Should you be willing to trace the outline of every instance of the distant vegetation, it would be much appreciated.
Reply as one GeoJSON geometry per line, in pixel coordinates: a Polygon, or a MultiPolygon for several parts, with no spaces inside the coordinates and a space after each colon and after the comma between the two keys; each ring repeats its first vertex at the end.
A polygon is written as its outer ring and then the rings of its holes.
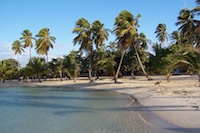
{"type": "Polygon", "coordinates": [[[200,0],[196,0],[197,6],[192,9],[185,9],[181,10],[176,23],[178,28],[170,34],[167,31],[167,26],[163,23],[159,23],[155,30],[156,37],[159,41],[156,43],[150,41],[152,40],[147,39],[145,33],[138,33],[139,22],[140,14],[134,17],[132,13],[126,10],[120,12],[115,19],[114,30],[112,31],[104,27],[103,23],[97,20],[90,24],[85,18],[78,19],[75,26],[71,32],[77,35],[73,40],[74,44],[80,45],[80,49],[77,51],[73,51],[68,55],[64,55],[63,58],[56,58],[49,61],[48,56],[49,49],[54,47],[54,44],[57,38],[50,34],[50,28],[42,28],[34,37],[28,29],[22,31],[20,39],[13,42],[12,47],[13,52],[19,57],[26,47],[29,48],[29,53],[30,59],[27,65],[23,68],[20,67],[19,58],[17,60],[11,59],[7,59],[0,61],[0,78],[2,81],[16,79],[22,80],[33,79],[37,79],[40,83],[42,77],[43,79],[50,78],[59,78],[62,82],[63,78],[74,79],[75,82],[78,76],[88,76],[92,83],[95,79],[99,79],[100,76],[112,76],[116,83],[119,76],[131,76],[134,78],[134,74],[141,74],[146,76],[148,80],[152,80],[149,75],[158,74],[162,74],[166,75],[166,78],[169,82],[170,75],[184,73],[191,74],[195,73],[200,75],[200,21],[196,19],[200,14],[200,0]],[[115,34],[116,39],[108,44],[104,44],[109,37],[109,34],[115,34]],[[31,51],[33,47],[35,49],[37,54],[43,56],[43,58],[31,56],[31,51]],[[154,54],[147,52],[147,46],[152,46],[154,54]]]}

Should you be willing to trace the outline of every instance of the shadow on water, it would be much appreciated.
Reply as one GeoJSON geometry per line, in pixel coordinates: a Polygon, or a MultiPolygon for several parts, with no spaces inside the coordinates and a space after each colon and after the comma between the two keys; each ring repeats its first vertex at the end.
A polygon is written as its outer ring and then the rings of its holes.
{"type": "Polygon", "coordinates": [[[200,128],[167,128],[165,129],[169,130],[182,133],[200,133],[200,128]]]}

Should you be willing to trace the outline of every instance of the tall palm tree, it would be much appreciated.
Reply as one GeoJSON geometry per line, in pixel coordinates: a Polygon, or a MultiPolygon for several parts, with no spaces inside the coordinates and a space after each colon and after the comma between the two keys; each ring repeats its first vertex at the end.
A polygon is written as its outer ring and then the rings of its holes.
{"type": "Polygon", "coordinates": [[[98,48],[98,46],[102,45],[104,41],[108,38],[108,35],[107,30],[104,29],[103,24],[101,24],[101,22],[97,20],[93,22],[92,26],[85,18],[80,18],[76,23],[75,27],[72,32],[77,34],[73,41],[75,46],[76,43],[80,44],[80,50],[85,50],[89,55],[89,69],[88,67],[90,81],[93,82],[92,75],[92,65],[93,51],[94,47],[93,44],[96,44],[96,48],[98,48]]]}
{"type": "Polygon", "coordinates": [[[76,23],[76,25],[72,32],[72,33],[76,33],[77,35],[74,39],[73,41],[75,46],[77,43],[81,45],[80,46],[79,50],[82,51],[80,50],[85,50],[86,52],[90,54],[89,67],[88,69],[89,73],[89,78],[91,82],[93,81],[92,78],[92,63],[91,65],[92,59],[92,53],[93,49],[92,40],[92,29],[89,22],[84,18],[80,18],[76,23]]]}
{"type": "Polygon", "coordinates": [[[116,39],[119,47],[121,51],[121,58],[118,67],[117,71],[114,78],[115,82],[117,82],[118,75],[120,70],[121,66],[125,53],[126,49],[130,47],[135,38],[134,36],[138,35],[137,34],[137,28],[136,30],[137,25],[137,21],[131,13],[126,10],[125,10],[120,13],[119,14],[115,19],[115,23],[114,24],[115,26],[113,31],[117,38],[116,39]]]}
{"type": "Polygon", "coordinates": [[[157,39],[161,42],[162,46],[168,39],[169,35],[166,30],[166,25],[164,24],[160,24],[162,23],[158,24],[157,28],[156,26],[156,32],[155,30],[156,35],[157,33],[156,38],[159,38],[157,39]]]}
{"type": "Polygon", "coordinates": [[[33,47],[33,43],[32,40],[36,38],[34,38],[32,37],[32,33],[27,29],[28,30],[25,30],[21,33],[22,37],[21,36],[20,41],[21,39],[24,44],[23,48],[24,46],[24,48],[29,47],[29,55],[31,60],[31,48],[33,47]]]}
{"type": "MultiPolygon", "coordinates": [[[[19,56],[23,51],[24,53],[24,50],[19,40],[15,40],[17,41],[14,41],[12,45],[12,49],[15,55],[18,54],[18,55],[17,59],[19,63],[19,56]]],[[[19,67],[19,66],[18,65],[18,67],[19,67]]]]}
{"type": "Polygon", "coordinates": [[[147,49],[148,46],[146,45],[149,43],[151,43],[151,41],[147,39],[144,33],[140,33],[139,36],[137,36],[133,45],[135,50],[138,61],[141,68],[144,74],[148,80],[152,80],[152,78],[150,78],[145,70],[144,65],[143,65],[140,57],[138,51],[140,49],[147,49]]]}
{"type": "Polygon", "coordinates": [[[39,38],[36,40],[36,52],[39,54],[46,55],[47,57],[47,63],[48,61],[48,52],[50,48],[53,48],[53,43],[55,43],[56,38],[54,36],[50,36],[50,32],[49,28],[43,28],[43,30],[42,28],[36,36],[37,37],[39,38]]]}
{"type": "Polygon", "coordinates": [[[181,36],[185,37],[186,39],[187,37],[186,44],[189,46],[193,46],[194,44],[194,33],[196,25],[198,21],[194,19],[194,14],[192,10],[186,9],[182,9],[184,10],[181,10],[179,15],[178,18],[178,22],[175,24],[178,26],[180,26],[179,29],[181,36]]]}
{"type": "Polygon", "coordinates": [[[95,44],[97,49],[99,48],[97,47],[103,45],[105,40],[108,40],[108,36],[109,36],[108,32],[111,30],[107,29],[104,29],[104,24],[103,24],[98,20],[97,20],[93,22],[92,25],[92,29],[93,35],[92,33],[94,44],[95,44]]]}

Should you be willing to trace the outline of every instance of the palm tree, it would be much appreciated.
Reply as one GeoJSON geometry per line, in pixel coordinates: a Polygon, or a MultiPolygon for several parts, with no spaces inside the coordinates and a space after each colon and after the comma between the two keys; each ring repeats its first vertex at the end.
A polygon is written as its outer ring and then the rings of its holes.
{"type": "Polygon", "coordinates": [[[33,59],[32,57],[27,65],[27,68],[31,70],[32,71],[33,71],[34,75],[35,73],[38,79],[38,82],[41,82],[41,79],[40,81],[43,72],[45,69],[45,63],[44,59],[40,58],[33,57],[33,59]]]}
{"type": "Polygon", "coordinates": [[[195,13],[197,13],[197,15],[200,15],[200,0],[196,0],[197,5],[192,11],[195,13]]]}
{"type": "MultiPolygon", "coordinates": [[[[183,54],[184,58],[184,63],[189,64],[192,68],[193,70],[197,72],[199,79],[200,82],[200,59],[199,61],[200,57],[200,54],[194,50],[190,50],[192,51],[188,51],[183,54]]],[[[199,85],[200,87],[200,84],[199,85]]]]}
{"type": "Polygon", "coordinates": [[[32,33],[28,30],[24,30],[21,34],[22,34],[22,38],[21,36],[20,41],[21,39],[24,44],[23,48],[24,46],[24,48],[29,47],[29,55],[31,60],[31,49],[33,46],[33,44],[32,39],[36,39],[32,37],[32,33]]]}
{"type": "Polygon", "coordinates": [[[19,64],[20,63],[13,59],[8,59],[0,61],[0,79],[2,79],[2,82],[6,82],[4,81],[9,78],[12,79],[16,77],[17,76],[18,76],[16,72],[17,72],[19,64]]]}
{"type": "Polygon", "coordinates": [[[99,65],[100,69],[106,71],[107,74],[113,74],[111,75],[115,76],[115,69],[114,68],[117,64],[113,59],[113,57],[111,56],[104,58],[98,61],[97,64],[99,65]]]}
{"type": "Polygon", "coordinates": [[[93,49],[92,40],[92,30],[89,22],[84,18],[80,18],[76,23],[76,25],[72,32],[75,33],[79,34],[74,38],[75,39],[73,41],[75,46],[77,43],[81,45],[80,46],[79,50],[82,51],[80,50],[85,50],[86,52],[90,54],[89,67],[88,69],[89,73],[89,77],[91,82],[93,81],[92,78],[92,63],[91,65],[92,59],[92,53],[93,49]]]}
{"type": "Polygon", "coordinates": [[[194,44],[194,39],[195,41],[194,34],[195,28],[197,24],[198,21],[194,19],[194,14],[192,10],[186,9],[182,9],[184,10],[181,10],[179,15],[178,18],[178,22],[175,24],[178,26],[180,26],[179,29],[181,36],[185,37],[186,39],[187,37],[186,43],[187,45],[192,47],[194,44]]]}
{"type": "Polygon", "coordinates": [[[108,32],[111,30],[107,29],[104,29],[104,24],[103,24],[98,20],[97,20],[93,22],[92,27],[93,36],[92,34],[94,42],[94,45],[95,43],[97,50],[99,45],[100,46],[103,45],[105,40],[108,40],[108,36],[109,36],[108,32]]]}
{"type": "Polygon", "coordinates": [[[48,61],[48,52],[50,48],[53,48],[53,43],[55,43],[56,38],[54,36],[50,36],[50,32],[49,28],[43,28],[43,30],[42,28],[36,36],[37,37],[39,38],[36,40],[36,52],[39,54],[46,55],[47,57],[47,63],[48,61]]]}
{"type": "Polygon", "coordinates": [[[69,75],[71,79],[71,76],[74,80],[74,82],[76,82],[76,78],[78,77],[80,69],[80,54],[79,56],[78,51],[71,51],[69,55],[68,56],[64,56],[64,60],[63,61],[64,67],[65,67],[67,71],[66,70],[68,77],[69,75]]]}
{"type": "Polygon", "coordinates": [[[175,30],[177,31],[174,31],[172,32],[170,37],[172,41],[171,43],[173,44],[180,45],[182,44],[182,38],[179,31],[175,30]]]}
{"type": "Polygon", "coordinates": [[[96,44],[96,48],[101,45],[103,44],[104,40],[106,40],[108,36],[107,29],[106,31],[103,27],[103,23],[102,25],[101,22],[97,20],[91,25],[90,24],[85,18],[80,18],[76,23],[76,25],[72,32],[75,33],[77,33],[77,36],[73,39],[74,45],[78,43],[80,46],[79,50],[85,50],[89,55],[89,69],[88,67],[90,81],[93,82],[92,75],[92,67],[93,49],[94,48],[93,44],[96,44]]]}
{"type": "Polygon", "coordinates": [[[67,71],[65,67],[64,66],[64,59],[60,58],[56,58],[58,59],[53,59],[52,62],[55,67],[54,71],[55,69],[55,72],[59,73],[60,81],[63,81],[62,76],[63,78],[63,73],[67,71]]]}
{"type": "MultiPolygon", "coordinates": [[[[17,40],[13,42],[12,46],[12,50],[13,50],[15,55],[18,54],[18,57],[17,58],[19,63],[19,56],[23,51],[24,53],[24,50],[19,40],[17,40]]],[[[18,65],[18,67],[19,67],[19,66],[18,65]]]]}
{"type": "Polygon", "coordinates": [[[145,70],[144,65],[143,65],[140,57],[138,51],[140,49],[147,49],[147,44],[150,43],[151,43],[151,41],[147,39],[144,33],[140,33],[139,36],[137,36],[133,45],[135,50],[138,61],[141,68],[144,74],[148,80],[152,80],[152,78],[150,78],[145,70]]]}
{"type": "Polygon", "coordinates": [[[166,30],[166,25],[164,24],[160,24],[162,23],[158,24],[157,28],[156,26],[156,32],[155,30],[156,35],[157,33],[156,38],[159,38],[157,39],[161,42],[162,46],[168,39],[169,35],[166,30]]]}
{"type": "Polygon", "coordinates": [[[115,27],[113,31],[117,38],[116,39],[119,47],[121,51],[121,58],[118,67],[117,71],[114,78],[115,82],[117,82],[118,75],[120,70],[121,66],[125,53],[126,49],[129,48],[134,41],[135,37],[133,37],[137,35],[137,28],[136,30],[137,24],[137,19],[139,18],[139,14],[136,20],[133,15],[129,12],[125,10],[120,13],[119,14],[115,19],[115,24],[114,22],[115,27]]]}

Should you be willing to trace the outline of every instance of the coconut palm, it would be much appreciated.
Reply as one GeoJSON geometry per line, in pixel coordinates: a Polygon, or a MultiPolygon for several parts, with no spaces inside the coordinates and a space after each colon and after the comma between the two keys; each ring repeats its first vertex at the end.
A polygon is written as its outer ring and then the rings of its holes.
{"type": "Polygon", "coordinates": [[[184,53],[183,51],[181,57],[183,57],[178,60],[178,61],[182,63],[189,64],[187,65],[191,66],[192,69],[195,73],[196,71],[199,77],[199,82],[200,80],[200,59],[199,61],[200,57],[200,54],[196,51],[194,49],[190,50],[192,49],[185,49],[184,53]]]}
{"type": "Polygon", "coordinates": [[[179,15],[178,18],[178,22],[175,24],[178,26],[180,26],[179,29],[181,36],[185,37],[186,39],[187,37],[186,44],[189,46],[193,46],[194,44],[194,39],[195,41],[194,34],[195,28],[197,24],[198,21],[194,19],[194,12],[193,14],[192,10],[186,9],[182,9],[184,10],[181,10],[179,15]]]}
{"type": "Polygon", "coordinates": [[[133,46],[135,50],[136,56],[138,60],[140,66],[144,74],[148,80],[152,80],[152,78],[150,78],[145,70],[144,65],[143,65],[140,57],[138,51],[140,50],[138,49],[143,49],[143,50],[147,49],[148,45],[146,44],[151,43],[151,41],[147,39],[144,33],[140,33],[138,37],[137,35],[134,43],[133,46]]]}
{"type": "Polygon", "coordinates": [[[107,30],[104,29],[103,24],[101,24],[101,22],[97,20],[93,22],[92,26],[85,18],[80,18],[76,23],[75,27],[72,32],[77,34],[77,36],[73,39],[74,45],[78,43],[80,46],[79,50],[85,50],[89,55],[89,69],[88,67],[90,81],[92,82],[93,81],[92,76],[92,65],[93,51],[94,47],[93,44],[97,45],[96,46],[97,49],[98,47],[98,46],[102,45],[104,41],[108,38],[108,35],[107,30]]]}
{"type": "Polygon", "coordinates": [[[0,61],[0,79],[2,79],[2,82],[6,82],[4,81],[9,78],[10,79],[12,79],[16,77],[18,73],[17,72],[19,64],[20,63],[13,59],[7,59],[5,60],[0,61]]]}
{"type": "Polygon", "coordinates": [[[192,11],[195,13],[197,13],[197,15],[200,15],[200,0],[196,0],[197,5],[192,11]]]}
{"type": "MultiPolygon", "coordinates": [[[[12,45],[12,49],[15,55],[18,54],[18,55],[17,59],[19,63],[19,56],[23,51],[24,53],[24,50],[19,40],[15,40],[17,41],[14,41],[12,45]]],[[[19,66],[18,65],[18,67],[19,67],[19,66]]]]}
{"type": "Polygon", "coordinates": [[[28,30],[25,30],[21,33],[22,37],[21,36],[20,41],[21,39],[24,44],[23,46],[24,48],[29,47],[29,55],[31,60],[31,48],[33,47],[33,43],[32,40],[36,38],[34,38],[32,37],[32,33],[27,29],[28,30]]]}
{"type": "Polygon", "coordinates": [[[157,33],[156,38],[159,38],[157,39],[161,42],[162,46],[168,39],[169,35],[166,30],[166,25],[161,23],[157,25],[159,26],[156,27],[156,32],[155,30],[156,35],[157,33]]]}
{"type": "Polygon", "coordinates": [[[95,43],[97,50],[99,46],[103,45],[105,40],[108,40],[108,36],[109,36],[108,32],[111,30],[107,29],[104,29],[104,24],[103,24],[98,20],[97,20],[92,23],[92,28],[93,36],[92,34],[94,43],[94,45],[95,43]]]}
{"type": "Polygon", "coordinates": [[[72,32],[75,33],[77,33],[77,35],[74,39],[73,41],[75,46],[77,43],[81,45],[80,46],[79,50],[85,50],[88,54],[89,52],[90,57],[89,62],[89,69],[88,67],[90,81],[92,82],[93,81],[92,78],[92,63],[91,65],[92,59],[92,53],[93,49],[92,40],[92,29],[89,22],[84,18],[80,18],[76,23],[76,25],[72,32]]]}
{"type": "Polygon", "coordinates": [[[67,70],[64,66],[64,59],[60,58],[56,58],[58,59],[54,59],[53,58],[52,63],[54,66],[54,71],[57,73],[59,73],[60,81],[63,81],[62,77],[63,79],[63,73],[67,71],[67,70]]]}
{"type": "Polygon", "coordinates": [[[33,59],[32,57],[27,65],[27,68],[31,70],[32,72],[33,70],[33,73],[37,76],[38,80],[38,82],[41,82],[41,78],[43,71],[44,73],[45,67],[45,63],[44,59],[35,57],[33,57],[33,59]]]}
{"type": "Polygon", "coordinates": [[[121,58],[118,67],[117,71],[114,78],[115,82],[117,82],[118,75],[120,70],[121,66],[125,53],[126,49],[129,48],[134,41],[135,37],[133,37],[137,35],[137,28],[136,30],[137,24],[137,19],[140,17],[138,16],[136,20],[133,15],[129,12],[126,10],[125,10],[120,13],[119,14],[115,19],[115,24],[114,22],[115,27],[113,31],[117,38],[116,39],[119,47],[121,51],[121,58]]]}
{"type": "Polygon", "coordinates": [[[74,80],[74,82],[76,82],[76,78],[78,77],[80,69],[80,54],[79,56],[78,51],[71,51],[69,55],[68,56],[64,56],[64,60],[63,61],[64,67],[65,67],[67,71],[66,71],[68,76],[71,78],[71,76],[74,80]]]}
{"type": "Polygon", "coordinates": [[[39,38],[36,40],[36,51],[38,54],[45,55],[47,56],[47,61],[48,63],[48,52],[50,48],[53,48],[53,43],[55,43],[56,38],[54,36],[50,36],[50,32],[49,28],[43,28],[43,30],[42,28],[36,36],[37,37],[39,38]]]}

